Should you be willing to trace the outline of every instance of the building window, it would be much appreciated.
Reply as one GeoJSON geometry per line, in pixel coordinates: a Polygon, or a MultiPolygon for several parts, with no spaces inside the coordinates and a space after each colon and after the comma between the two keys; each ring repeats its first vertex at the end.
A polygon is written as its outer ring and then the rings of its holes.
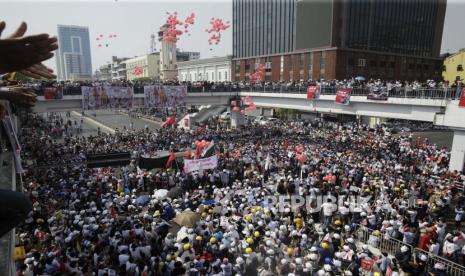
{"type": "Polygon", "coordinates": [[[289,55],[288,58],[288,67],[290,71],[293,71],[293,58],[295,58],[291,55],[289,55]]]}
{"type": "Polygon", "coordinates": [[[321,52],[320,65],[320,70],[324,70],[325,68],[326,56],[326,52],[321,52]]]}
{"type": "Polygon", "coordinates": [[[300,61],[299,68],[300,70],[304,70],[304,61],[305,57],[304,54],[300,54],[300,61]]]}
{"type": "Polygon", "coordinates": [[[218,81],[221,81],[221,72],[218,72],[218,81]]]}
{"type": "Polygon", "coordinates": [[[311,79],[312,79],[312,75],[313,61],[313,53],[311,52],[309,53],[308,66],[308,78],[311,79]]]}
{"type": "Polygon", "coordinates": [[[227,73],[228,72],[224,72],[224,78],[226,82],[228,80],[227,73]]]}
{"type": "Polygon", "coordinates": [[[359,59],[358,60],[358,64],[357,62],[358,66],[359,67],[365,67],[366,65],[366,59],[362,58],[361,58],[359,59]]]}
{"type": "Polygon", "coordinates": [[[281,56],[280,59],[280,80],[283,80],[284,62],[284,56],[281,56]]]}

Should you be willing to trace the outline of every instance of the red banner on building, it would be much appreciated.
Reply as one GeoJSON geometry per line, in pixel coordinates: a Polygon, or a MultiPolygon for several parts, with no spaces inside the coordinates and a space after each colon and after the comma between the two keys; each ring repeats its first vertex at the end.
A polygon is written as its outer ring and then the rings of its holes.
{"type": "Polygon", "coordinates": [[[63,94],[62,87],[47,87],[45,88],[44,89],[44,99],[47,100],[52,100],[61,99],[63,98],[63,94]]]}
{"type": "Polygon", "coordinates": [[[335,103],[338,104],[349,105],[350,101],[351,93],[352,89],[344,88],[340,89],[338,89],[336,93],[335,103]]]}
{"type": "Polygon", "coordinates": [[[459,107],[465,107],[465,88],[462,88],[461,95],[459,103],[459,107]]]}
{"type": "Polygon", "coordinates": [[[311,100],[318,99],[320,94],[320,86],[318,85],[314,86],[308,86],[307,91],[307,100],[311,100]]]}

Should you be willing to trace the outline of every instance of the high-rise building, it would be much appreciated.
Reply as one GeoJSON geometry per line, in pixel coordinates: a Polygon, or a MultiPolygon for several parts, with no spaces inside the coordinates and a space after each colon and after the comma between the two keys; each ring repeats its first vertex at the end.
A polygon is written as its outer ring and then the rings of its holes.
{"type": "Polygon", "coordinates": [[[89,32],[88,27],[74,26],[58,25],[58,40],[59,48],[56,53],[57,71],[59,80],[86,80],[92,78],[92,71],[91,56],[89,32]]]}
{"type": "Polygon", "coordinates": [[[271,1],[263,0],[233,0],[233,55],[237,58],[249,57],[267,55],[279,53],[291,52],[295,47],[295,25],[296,0],[275,0],[271,1]]]}
{"type": "Polygon", "coordinates": [[[233,48],[234,58],[232,66],[233,80],[247,80],[259,62],[266,65],[266,80],[283,81],[306,79],[342,79],[361,75],[367,77],[391,79],[441,79],[442,63],[440,51],[446,6],[446,0],[330,0],[326,1],[316,0],[233,0],[233,48]]]}
{"type": "Polygon", "coordinates": [[[158,36],[161,43],[160,56],[160,80],[175,80],[177,77],[176,43],[171,42],[163,40],[163,34],[170,25],[164,24],[160,29],[158,36]]]}

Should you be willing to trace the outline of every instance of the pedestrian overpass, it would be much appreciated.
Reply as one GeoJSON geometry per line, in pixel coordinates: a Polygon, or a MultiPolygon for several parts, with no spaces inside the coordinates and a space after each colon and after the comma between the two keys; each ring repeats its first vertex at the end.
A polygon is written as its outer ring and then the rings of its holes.
{"type": "MultiPolygon", "coordinates": [[[[258,108],[279,108],[294,109],[309,112],[332,114],[347,114],[359,117],[365,116],[367,117],[401,119],[431,122],[435,125],[447,127],[454,131],[454,138],[451,151],[452,155],[450,165],[451,169],[462,170],[465,159],[465,109],[458,106],[460,92],[453,90],[442,90],[436,89],[409,91],[398,91],[392,95],[385,101],[367,100],[366,90],[354,90],[350,99],[350,105],[335,104],[336,89],[327,91],[323,90],[318,99],[311,101],[307,100],[306,91],[279,91],[257,90],[226,92],[189,92],[186,101],[186,105],[222,105],[229,106],[231,99],[250,95],[258,108]]],[[[45,100],[43,96],[39,96],[34,111],[39,112],[55,112],[81,109],[81,95],[64,95],[62,100],[45,100]]],[[[144,94],[134,94],[134,107],[144,107],[144,94]]]]}

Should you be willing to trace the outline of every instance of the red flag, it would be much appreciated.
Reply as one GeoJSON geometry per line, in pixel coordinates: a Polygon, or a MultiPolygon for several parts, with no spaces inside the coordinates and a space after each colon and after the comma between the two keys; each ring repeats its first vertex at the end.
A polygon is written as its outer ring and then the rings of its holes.
{"type": "Polygon", "coordinates": [[[173,161],[175,160],[175,156],[173,150],[170,154],[169,158],[166,164],[166,168],[170,168],[171,166],[172,161],[173,161]]]}
{"type": "Polygon", "coordinates": [[[235,154],[234,155],[235,158],[237,158],[241,157],[241,151],[240,150],[236,150],[235,154]]]}
{"type": "Polygon", "coordinates": [[[186,159],[189,160],[191,156],[191,148],[189,147],[186,155],[186,159]]]}
{"type": "Polygon", "coordinates": [[[136,66],[133,71],[134,76],[135,75],[139,75],[143,73],[144,72],[144,68],[142,67],[136,66]]]}
{"type": "Polygon", "coordinates": [[[465,107],[465,88],[462,88],[459,102],[459,107],[465,107]]]}
{"type": "Polygon", "coordinates": [[[174,123],[176,119],[176,116],[174,115],[170,117],[166,120],[166,121],[162,123],[161,127],[165,127],[174,123]]]}
{"type": "Polygon", "coordinates": [[[288,143],[288,139],[286,138],[284,142],[284,146],[283,147],[284,151],[287,151],[289,144],[288,143]]]}
{"type": "Polygon", "coordinates": [[[197,160],[200,156],[202,151],[202,147],[200,146],[196,146],[195,157],[197,160]]]}

